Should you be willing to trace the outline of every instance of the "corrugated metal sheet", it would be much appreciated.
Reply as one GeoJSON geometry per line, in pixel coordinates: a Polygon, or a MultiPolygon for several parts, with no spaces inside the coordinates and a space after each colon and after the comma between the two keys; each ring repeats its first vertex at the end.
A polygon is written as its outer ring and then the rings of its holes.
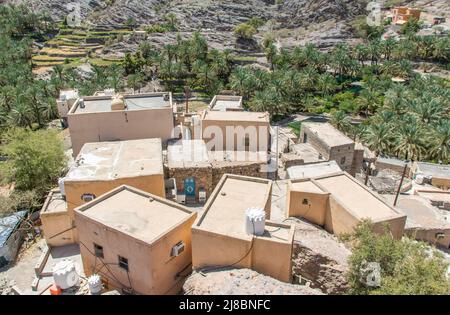
{"type": "Polygon", "coordinates": [[[0,218],[0,247],[4,246],[10,236],[16,229],[20,223],[22,219],[26,216],[27,212],[27,211],[23,210],[25,211],[20,211],[15,213],[12,215],[6,217],[0,218]]]}

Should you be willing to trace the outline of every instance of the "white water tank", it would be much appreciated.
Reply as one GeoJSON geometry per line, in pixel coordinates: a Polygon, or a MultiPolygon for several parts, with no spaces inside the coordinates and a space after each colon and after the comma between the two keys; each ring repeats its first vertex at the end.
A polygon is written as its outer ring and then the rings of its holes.
{"type": "Polygon", "coordinates": [[[59,178],[58,180],[58,184],[60,192],[63,197],[65,197],[65,193],[64,178],[59,178]]]}
{"type": "Polygon", "coordinates": [[[78,285],[79,281],[79,277],[76,271],[74,261],[64,259],[53,266],[53,273],[54,283],[63,290],[78,285]]]}
{"type": "Polygon", "coordinates": [[[263,235],[264,234],[265,226],[265,213],[264,209],[257,207],[254,207],[246,209],[245,214],[245,230],[247,234],[259,235],[263,235]]]}
{"type": "Polygon", "coordinates": [[[90,293],[94,295],[97,294],[99,294],[102,290],[103,288],[100,276],[96,274],[92,274],[87,280],[90,293]]]}

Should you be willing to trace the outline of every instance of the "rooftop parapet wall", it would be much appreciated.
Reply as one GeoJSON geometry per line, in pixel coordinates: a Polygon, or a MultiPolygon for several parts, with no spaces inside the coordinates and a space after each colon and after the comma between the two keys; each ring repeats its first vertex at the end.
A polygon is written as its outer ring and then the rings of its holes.
{"type": "Polygon", "coordinates": [[[250,268],[288,283],[291,279],[291,261],[292,247],[294,228],[288,225],[266,221],[265,233],[261,236],[248,235],[245,231],[245,209],[252,207],[260,207],[265,209],[266,217],[270,217],[271,197],[271,181],[262,179],[225,174],[218,184],[204,208],[205,210],[202,216],[192,228],[193,250],[193,265],[194,269],[222,267],[229,266],[250,268]]]}
{"type": "Polygon", "coordinates": [[[73,157],[77,155],[85,143],[108,141],[131,140],[150,138],[160,138],[164,143],[173,137],[174,129],[174,124],[173,109],[171,103],[171,95],[168,101],[164,101],[162,92],[159,95],[153,94],[124,95],[124,101],[127,107],[122,110],[111,110],[111,97],[107,96],[94,96],[83,98],[84,108],[79,108],[81,101],[79,98],[73,106],[68,114],[68,121],[73,153],[73,157]],[[154,99],[158,101],[152,101],[154,99]]]}
{"type": "Polygon", "coordinates": [[[211,110],[218,111],[241,111],[243,110],[242,103],[242,97],[240,96],[226,95],[215,95],[213,99],[211,101],[209,105],[209,109],[211,110]]]}
{"type": "Polygon", "coordinates": [[[289,196],[287,202],[288,215],[299,216],[323,226],[328,231],[335,234],[350,233],[358,223],[364,219],[370,219],[374,224],[374,228],[377,232],[381,232],[381,227],[384,223],[388,223],[392,233],[397,239],[402,237],[406,220],[406,216],[387,204],[380,197],[358,182],[345,172],[337,173],[310,179],[297,180],[291,181],[288,192],[289,196]],[[325,202],[325,194],[328,194],[328,202],[325,202]]]}

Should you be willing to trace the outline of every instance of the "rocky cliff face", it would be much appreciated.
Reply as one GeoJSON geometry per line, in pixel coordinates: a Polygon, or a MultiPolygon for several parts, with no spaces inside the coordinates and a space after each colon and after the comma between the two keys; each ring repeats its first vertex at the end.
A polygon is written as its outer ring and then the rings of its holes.
{"type": "Polygon", "coordinates": [[[84,21],[88,21],[94,24],[102,24],[115,26],[126,22],[128,18],[134,18],[138,24],[153,24],[164,20],[164,16],[170,12],[175,13],[181,25],[181,30],[188,31],[201,29],[231,30],[235,25],[246,21],[252,17],[259,17],[267,21],[273,20],[287,27],[292,27],[333,20],[339,21],[349,19],[364,12],[367,0],[356,1],[352,0],[284,0],[275,5],[275,0],[79,0],[75,1],[59,0],[7,0],[7,2],[20,3],[25,3],[37,10],[48,10],[55,18],[62,19],[68,14],[67,4],[75,2],[79,4],[82,17],[84,21]]]}

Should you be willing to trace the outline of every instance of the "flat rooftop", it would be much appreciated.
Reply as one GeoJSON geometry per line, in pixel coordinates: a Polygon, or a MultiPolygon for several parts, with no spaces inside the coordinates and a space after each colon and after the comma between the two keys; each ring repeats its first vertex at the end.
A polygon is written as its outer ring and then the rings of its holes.
{"type": "Polygon", "coordinates": [[[381,163],[394,165],[404,167],[405,163],[405,161],[400,159],[395,158],[383,157],[379,156],[376,160],[376,163],[381,163]]]}
{"type": "Polygon", "coordinates": [[[67,204],[59,189],[55,189],[51,190],[45,202],[41,211],[41,214],[46,213],[50,214],[51,213],[60,213],[67,212],[67,204]]]}
{"type": "MultiPolygon", "coordinates": [[[[171,107],[171,97],[169,93],[150,93],[146,94],[124,94],[125,110],[140,110],[157,109],[171,107]]],[[[69,112],[71,114],[93,113],[104,112],[112,112],[111,108],[112,96],[90,96],[88,97],[79,98],[69,112]],[[80,107],[80,100],[83,99],[84,107],[80,107]]]]}
{"type": "MultiPolygon", "coordinates": [[[[419,196],[409,195],[404,195],[400,194],[398,199],[396,208],[407,215],[407,221],[406,225],[408,228],[415,227],[419,226],[425,228],[450,228],[450,224],[447,223],[442,213],[437,209],[429,204],[419,196]]],[[[393,203],[396,195],[382,195],[388,202],[393,203]]]]}
{"type": "Polygon", "coordinates": [[[242,98],[241,96],[221,95],[216,95],[212,100],[209,106],[211,110],[218,111],[234,110],[238,110],[242,109],[242,98]]]}
{"type": "Polygon", "coordinates": [[[298,179],[315,177],[320,176],[327,175],[343,171],[333,159],[332,161],[305,165],[292,166],[287,168],[287,173],[290,179],[298,179]]]}
{"type": "Polygon", "coordinates": [[[85,181],[108,180],[114,180],[120,178],[127,178],[151,175],[163,174],[162,146],[161,139],[157,138],[147,139],[121,141],[86,143],[82,148],[76,159],[74,164],[69,170],[65,178],[66,181],[85,181]]]}
{"type": "Polygon", "coordinates": [[[259,112],[237,111],[215,111],[207,110],[204,114],[202,120],[221,121],[235,121],[250,122],[254,122],[269,123],[270,118],[268,113],[264,112],[259,112]]]}
{"type": "Polygon", "coordinates": [[[291,182],[291,186],[293,190],[297,191],[313,193],[321,194],[325,192],[315,184],[309,180],[304,180],[306,181],[291,182]]]}
{"type": "Polygon", "coordinates": [[[450,165],[446,165],[431,163],[421,162],[417,162],[418,170],[422,173],[426,175],[431,175],[432,177],[445,178],[449,178],[450,180],[450,165]]]}
{"type": "Polygon", "coordinates": [[[349,144],[349,145],[354,143],[354,141],[328,123],[313,122],[307,121],[309,122],[302,122],[302,126],[308,127],[309,130],[314,133],[325,143],[330,147],[335,146],[345,145],[349,144]]]}
{"type": "Polygon", "coordinates": [[[129,186],[123,185],[76,209],[77,212],[84,216],[142,241],[150,244],[162,237],[168,232],[186,220],[194,214],[191,211],[184,207],[175,203],[142,191],[129,186]]]}
{"type": "Polygon", "coordinates": [[[302,159],[305,164],[315,163],[325,161],[324,157],[320,158],[319,159],[320,155],[319,152],[309,143],[300,143],[292,146],[292,151],[302,159]]]}
{"type": "Polygon", "coordinates": [[[385,219],[399,214],[374,193],[355,180],[345,173],[338,174],[315,178],[314,180],[324,191],[332,194],[334,198],[341,202],[344,206],[360,219],[369,218],[374,220],[385,219]]]}
{"type": "Polygon", "coordinates": [[[208,151],[205,143],[203,140],[195,139],[193,140],[180,140],[174,141],[169,143],[167,148],[168,164],[170,168],[179,167],[206,167],[210,166],[208,151]]]}
{"type": "MultiPolygon", "coordinates": [[[[208,231],[215,233],[247,240],[251,239],[252,235],[245,234],[245,210],[251,207],[258,207],[265,208],[266,204],[270,197],[271,181],[263,179],[225,174],[210,197],[205,207],[205,211],[196,226],[208,231]]],[[[261,237],[273,238],[274,241],[288,242],[290,238],[290,228],[271,225],[266,220],[266,233],[261,237]]]]}

